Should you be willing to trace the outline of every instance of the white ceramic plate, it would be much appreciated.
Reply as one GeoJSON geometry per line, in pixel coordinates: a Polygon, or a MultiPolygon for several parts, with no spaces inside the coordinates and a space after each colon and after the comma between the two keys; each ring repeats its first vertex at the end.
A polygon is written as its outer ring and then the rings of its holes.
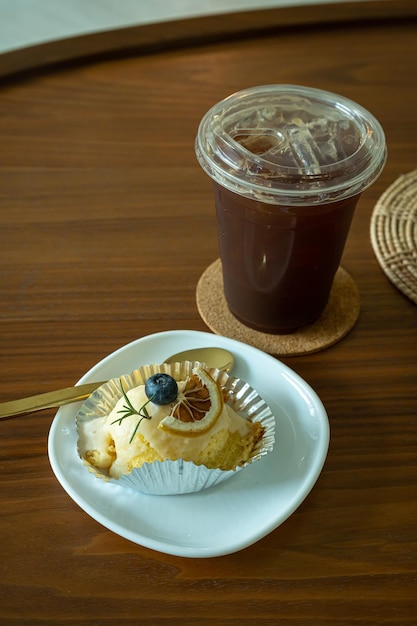
{"type": "Polygon", "coordinates": [[[86,469],[78,455],[75,416],[82,403],[76,403],[59,408],[50,429],[48,447],[50,463],[58,480],[72,499],[95,520],[117,534],[133,542],[158,551],[179,556],[199,558],[220,556],[238,551],[254,543],[274,530],[294,512],[312,489],[323,467],[329,445],[329,423],[322,403],[311,387],[289,368],[274,358],[248,345],[221,336],[195,331],[168,331],[147,336],[130,343],[104,358],[80,379],[80,384],[127,374],[144,364],[163,361],[174,353],[191,348],[213,346],[225,347],[235,355],[234,375],[247,381],[267,402],[276,418],[275,449],[263,459],[220,485],[197,493],[174,496],[145,495],[99,480],[86,469]]]}

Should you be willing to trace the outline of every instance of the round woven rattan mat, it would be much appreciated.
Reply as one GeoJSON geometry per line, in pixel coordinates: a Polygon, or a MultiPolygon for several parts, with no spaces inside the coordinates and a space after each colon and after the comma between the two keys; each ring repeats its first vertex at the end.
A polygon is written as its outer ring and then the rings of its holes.
{"type": "Polygon", "coordinates": [[[370,231],[372,247],[379,262],[384,272],[397,288],[417,304],[417,170],[400,177],[385,191],[378,201],[372,214],[370,231]]]}
{"type": "Polygon", "coordinates": [[[356,284],[348,272],[341,267],[337,271],[328,303],[321,317],[314,323],[301,329],[293,334],[281,335],[268,334],[247,327],[233,316],[227,305],[223,290],[223,282],[221,260],[217,259],[204,272],[198,282],[196,294],[197,305],[200,315],[207,325],[213,332],[251,345],[276,356],[290,356],[303,355],[319,351],[329,347],[344,338],[353,327],[358,318],[360,310],[360,297],[356,284]]]}

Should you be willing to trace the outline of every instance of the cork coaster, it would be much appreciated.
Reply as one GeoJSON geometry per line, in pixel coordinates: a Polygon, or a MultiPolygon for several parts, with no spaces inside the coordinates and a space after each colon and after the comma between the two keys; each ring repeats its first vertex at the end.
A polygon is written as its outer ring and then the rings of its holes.
{"type": "Polygon", "coordinates": [[[398,178],[382,195],[375,206],[371,219],[371,242],[376,256],[385,274],[399,290],[417,304],[417,170],[416,170],[398,178]]]}
{"type": "Polygon", "coordinates": [[[277,335],[260,332],[246,326],[234,317],[228,308],[223,291],[223,283],[221,261],[218,259],[205,270],[198,283],[196,295],[197,307],[202,318],[209,328],[216,334],[225,336],[251,345],[276,356],[288,356],[303,355],[320,351],[333,345],[347,335],[358,319],[360,308],[360,301],[359,294],[356,284],[350,275],[341,267],[337,271],[327,307],[318,321],[292,334],[282,335],[277,335]]]}

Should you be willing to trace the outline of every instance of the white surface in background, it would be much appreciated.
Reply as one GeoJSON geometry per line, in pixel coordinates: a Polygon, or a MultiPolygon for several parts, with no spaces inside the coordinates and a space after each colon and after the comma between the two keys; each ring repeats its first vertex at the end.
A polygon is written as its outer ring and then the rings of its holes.
{"type": "Polygon", "coordinates": [[[63,38],[126,27],[186,18],[259,9],[326,4],[345,1],[342,0],[120,0],[0,0],[0,53],[63,38]]]}

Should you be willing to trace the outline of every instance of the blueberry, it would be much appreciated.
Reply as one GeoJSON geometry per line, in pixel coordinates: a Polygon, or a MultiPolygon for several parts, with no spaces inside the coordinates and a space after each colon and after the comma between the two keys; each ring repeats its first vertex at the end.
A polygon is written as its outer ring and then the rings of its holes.
{"type": "Polygon", "coordinates": [[[146,395],[154,404],[161,405],[169,404],[177,398],[178,392],[178,386],[176,380],[170,375],[163,373],[157,373],[148,378],[145,384],[145,391],[146,395]]]}

